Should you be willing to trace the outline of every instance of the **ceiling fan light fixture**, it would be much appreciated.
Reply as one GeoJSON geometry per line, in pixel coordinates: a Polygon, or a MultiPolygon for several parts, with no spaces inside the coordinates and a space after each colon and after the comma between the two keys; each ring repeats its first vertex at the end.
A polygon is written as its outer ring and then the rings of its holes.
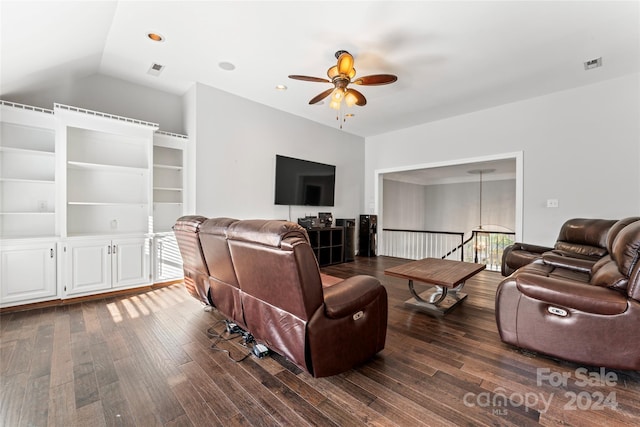
{"type": "MultiPolygon", "coordinates": [[[[356,73],[353,56],[345,50],[340,50],[335,53],[337,64],[327,69],[327,74],[329,80],[322,78],[303,75],[288,75],[292,79],[313,82],[328,83],[332,83],[334,87],[324,90],[309,101],[309,105],[320,105],[322,100],[328,98],[329,108],[339,111],[335,119],[340,120],[341,115],[344,120],[353,115],[343,115],[341,110],[343,98],[345,106],[350,107],[356,105],[361,107],[366,105],[367,101],[364,95],[355,89],[347,87],[351,84],[364,85],[385,85],[397,81],[397,76],[389,74],[377,74],[364,76],[354,80],[356,73]]],[[[339,127],[342,128],[342,122],[339,127]]]]}
{"type": "Polygon", "coordinates": [[[353,106],[357,103],[358,99],[356,95],[355,95],[349,90],[348,89],[344,97],[345,102],[348,107],[352,107],[353,106]]]}
{"type": "Polygon", "coordinates": [[[335,66],[330,67],[327,72],[327,76],[332,80],[339,75],[338,69],[337,65],[333,65],[335,66]]]}
{"type": "Polygon", "coordinates": [[[344,97],[345,93],[343,88],[337,88],[335,89],[334,89],[331,96],[333,102],[334,101],[340,103],[344,97]]]}
{"type": "Polygon", "coordinates": [[[338,70],[339,74],[345,75],[349,76],[353,69],[354,61],[353,56],[347,52],[344,52],[339,55],[337,65],[338,70]]]}

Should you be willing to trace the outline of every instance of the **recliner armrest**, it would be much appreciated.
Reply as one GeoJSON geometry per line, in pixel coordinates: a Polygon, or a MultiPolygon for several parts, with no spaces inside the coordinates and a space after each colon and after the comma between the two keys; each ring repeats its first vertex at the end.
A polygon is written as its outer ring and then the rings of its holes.
{"type": "Polygon", "coordinates": [[[511,274],[517,269],[534,261],[542,256],[542,254],[553,249],[548,247],[517,242],[508,246],[504,249],[502,257],[501,272],[503,276],[507,276],[511,274]]]}
{"type": "Polygon", "coordinates": [[[624,313],[628,306],[628,298],[619,291],[574,281],[555,278],[526,273],[515,275],[516,286],[522,294],[534,299],[551,304],[574,309],[588,313],[603,315],[615,315],[624,313]]]}
{"type": "Polygon", "coordinates": [[[553,250],[553,248],[551,247],[542,246],[538,245],[530,244],[519,242],[517,242],[513,244],[514,248],[514,250],[521,250],[533,253],[543,254],[544,253],[553,250]]]}
{"type": "Polygon", "coordinates": [[[595,262],[591,260],[582,259],[569,257],[556,254],[552,252],[543,254],[542,258],[545,264],[551,265],[557,267],[565,268],[571,270],[583,272],[590,273],[595,262]]]}
{"type": "Polygon", "coordinates": [[[348,278],[339,283],[324,289],[325,314],[330,318],[341,318],[354,313],[374,300],[384,291],[384,287],[380,284],[379,280],[374,277],[365,275],[359,275],[348,278]]]}

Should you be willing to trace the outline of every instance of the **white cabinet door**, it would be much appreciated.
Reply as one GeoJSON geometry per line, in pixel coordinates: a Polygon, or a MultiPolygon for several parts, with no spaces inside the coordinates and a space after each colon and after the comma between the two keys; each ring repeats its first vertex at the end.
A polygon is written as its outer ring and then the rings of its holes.
{"type": "Polygon", "coordinates": [[[119,287],[140,285],[149,283],[151,278],[149,273],[150,255],[150,251],[148,239],[144,238],[132,238],[128,239],[121,239],[112,241],[112,259],[113,287],[119,287]]]}
{"type": "Polygon", "coordinates": [[[69,295],[93,293],[99,291],[111,289],[111,253],[112,249],[110,240],[79,240],[67,243],[65,270],[66,281],[65,288],[65,295],[69,295]]]}
{"type": "Polygon", "coordinates": [[[166,282],[173,280],[178,280],[184,277],[181,254],[180,253],[174,233],[157,234],[154,239],[154,283],[166,282]]]}
{"type": "Polygon", "coordinates": [[[48,300],[57,298],[56,273],[56,242],[5,245],[0,250],[0,307],[15,305],[48,300]]]}

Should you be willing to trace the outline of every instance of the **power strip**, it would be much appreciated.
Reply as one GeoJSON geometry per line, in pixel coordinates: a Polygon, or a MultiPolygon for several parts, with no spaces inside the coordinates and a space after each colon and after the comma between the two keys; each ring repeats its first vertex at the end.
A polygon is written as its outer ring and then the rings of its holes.
{"type": "Polygon", "coordinates": [[[231,334],[238,334],[243,332],[243,330],[235,323],[226,321],[226,331],[231,334]]]}
{"type": "Polygon", "coordinates": [[[268,355],[269,351],[267,347],[265,345],[261,344],[255,344],[253,347],[252,351],[255,356],[259,358],[262,358],[268,355]]]}

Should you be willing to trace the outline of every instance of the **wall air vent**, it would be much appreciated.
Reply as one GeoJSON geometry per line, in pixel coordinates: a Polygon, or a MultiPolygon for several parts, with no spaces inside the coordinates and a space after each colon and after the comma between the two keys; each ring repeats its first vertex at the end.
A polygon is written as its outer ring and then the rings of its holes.
{"type": "Polygon", "coordinates": [[[584,68],[585,70],[589,70],[603,66],[602,65],[602,56],[598,58],[594,59],[584,62],[584,68]]]}
{"type": "Polygon", "coordinates": [[[148,74],[155,76],[157,76],[161,73],[164,68],[164,65],[159,64],[155,63],[152,63],[152,64],[148,71],[148,74]]]}

